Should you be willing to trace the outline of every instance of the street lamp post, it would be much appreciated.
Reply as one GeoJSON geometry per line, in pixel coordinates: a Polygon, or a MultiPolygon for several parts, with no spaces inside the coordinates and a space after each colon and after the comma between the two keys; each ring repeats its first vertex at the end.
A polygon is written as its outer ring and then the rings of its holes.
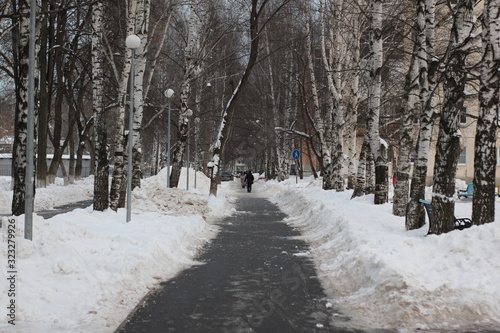
{"type": "Polygon", "coordinates": [[[132,170],[133,136],[133,125],[134,103],[134,96],[135,74],[135,51],[140,45],[140,38],[136,35],[129,35],[126,39],[126,47],[132,51],[131,61],[130,80],[130,94],[129,99],[130,103],[129,114],[128,145],[128,158],[127,181],[127,211],[126,220],[128,223],[131,219],[131,202],[132,180],[132,170]]]}
{"type": "Polygon", "coordinates": [[[196,190],[197,186],[197,177],[198,159],[198,145],[199,125],[200,121],[199,117],[196,117],[195,120],[195,158],[194,177],[195,177],[194,182],[194,187],[196,190]]]}
{"type": "Polygon", "coordinates": [[[28,78],[28,90],[27,131],[26,156],[25,194],[25,226],[24,235],[25,239],[32,240],[33,222],[34,182],[35,184],[34,173],[34,147],[35,125],[35,100],[34,96],[35,88],[35,45],[36,15],[36,0],[30,0],[29,40],[29,58],[28,65],[29,69],[28,78]]]}
{"type": "MultiPolygon", "coordinates": [[[[188,119],[187,126],[187,169],[186,188],[186,190],[189,190],[189,178],[190,160],[190,149],[189,130],[190,132],[189,125],[189,121],[188,119]]],[[[186,111],[186,115],[188,118],[192,116],[193,112],[190,108],[186,111]]]]}
{"type": "Polygon", "coordinates": [[[169,88],[169,89],[165,90],[164,94],[165,96],[168,100],[168,132],[167,137],[168,135],[167,142],[167,187],[170,187],[170,149],[171,151],[170,143],[171,129],[170,131],[171,125],[170,127],[171,117],[171,97],[173,96],[174,92],[173,90],[169,88]]]}

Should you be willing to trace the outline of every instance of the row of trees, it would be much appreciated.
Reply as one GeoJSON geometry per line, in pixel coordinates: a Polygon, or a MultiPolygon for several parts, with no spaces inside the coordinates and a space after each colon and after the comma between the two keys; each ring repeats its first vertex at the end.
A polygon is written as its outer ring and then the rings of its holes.
{"type": "MultiPolygon", "coordinates": [[[[174,129],[170,186],[177,187],[188,143],[195,142],[196,167],[212,175],[211,194],[217,195],[217,175],[220,168],[238,159],[259,160],[268,178],[285,179],[290,169],[290,153],[296,146],[317,159],[324,189],[343,191],[345,177],[355,196],[373,192],[376,205],[388,202],[388,152],[397,157],[398,179],[395,191],[394,214],[406,217],[408,229],[420,228],[425,219],[419,199],[424,198],[429,149],[434,125],[439,122],[433,196],[434,222],[429,232],[439,234],[453,229],[453,203],[454,181],[460,148],[459,117],[467,88],[477,81],[480,103],[476,143],[475,186],[473,221],[478,224],[494,221],[495,151],[499,72],[498,0],[476,4],[473,0],[444,1],[414,0],[387,2],[380,0],[320,0],[314,1],[264,0],[165,1],[145,0],[114,1],[40,0],[38,9],[37,56],[37,186],[44,186],[54,179],[64,151],[69,149],[72,162],[68,175],[69,180],[80,175],[82,154],[89,152],[94,159],[94,210],[117,209],[124,205],[125,161],[132,157],[134,167],[133,186],[139,186],[145,164],[156,170],[165,165],[167,126],[174,129]],[[125,128],[131,53],[124,45],[125,37],[131,34],[139,36],[142,45],[135,52],[134,123],[133,156],[126,156],[127,135],[125,128]],[[171,124],[167,123],[168,101],[164,93],[169,88],[175,89],[171,124]],[[47,146],[55,153],[51,165],[46,164],[47,146]],[[398,123],[398,131],[384,132],[385,127],[398,123]],[[360,153],[357,145],[358,134],[364,135],[360,153]],[[418,136],[413,134],[415,118],[419,120],[418,136]],[[415,154],[413,174],[410,179],[410,159],[415,154]],[[214,166],[214,170],[206,170],[207,161],[214,166]],[[114,171],[109,185],[110,164],[114,171]]],[[[25,1],[12,1],[2,6],[2,69],[16,86],[16,140],[14,154],[14,188],[13,215],[24,213],[25,155],[27,48],[27,19],[30,10],[25,1]]]]}

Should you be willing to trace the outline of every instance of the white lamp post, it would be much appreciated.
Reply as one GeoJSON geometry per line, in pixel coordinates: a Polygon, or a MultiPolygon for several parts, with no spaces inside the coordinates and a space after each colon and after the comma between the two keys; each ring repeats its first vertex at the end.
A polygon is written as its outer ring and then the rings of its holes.
{"type": "Polygon", "coordinates": [[[195,177],[194,182],[194,187],[196,190],[197,186],[197,178],[198,158],[198,145],[199,125],[200,121],[199,117],[196,117],[195,120],[195,158],[194,177],[195,177]]]}
{"type": "Polygon", "coordinates": [[[129,114],[128,145],[128,158],[127,181],[127,213],[126,220],[128,223],[131,219],[131,202],[132,180],[132,170],[133,136],[133,125],[134,103],[134,96],[135,74],[135,51],[140,45],[140,38],[136,35],[129,35],[126,39],[126,47],[132,51],[131,61],[130,80],[130,94],[129,99],[130,103],[129,114]]]}
{"type": "MultiPolygon", "coordinates": [[[[189,143],[190,145],[189,134],[189,121],[188,119],[187,125],[188,129],[187,127],[187,175],[186,190],[189,190],[189,177],[190,159],[190,148],[189,143]]],[[[190,108],[186,111],[186,115],[188,118],[192,116],[193,112],[190,108]]]]}
{"type": "Polygon", "coordinates": [[[170,149],[171,151],[170,143],[170,139],[171,133],[170,129],[171,115],[171,97],[173,96],[174,92],[173,90],[169,88],[169,89],[165,90],[164,94],[165,96],[168,100],[168,128],[167,149],[167,187],[170,187],[170,149]]]}
{"type": "Polygon", "coordinates": [[[25,187],[25,223],[24,238],[32,241],[33,221],[34,184],[34,152],[35,120],[35,100],[34,96],[35,86],[35,52],[36,8],[36,0],[30,0],[29,40],[29,60],[28,65],[29,69],[28,78],[28,99],[27,122],[26,164],[25,187]]]}

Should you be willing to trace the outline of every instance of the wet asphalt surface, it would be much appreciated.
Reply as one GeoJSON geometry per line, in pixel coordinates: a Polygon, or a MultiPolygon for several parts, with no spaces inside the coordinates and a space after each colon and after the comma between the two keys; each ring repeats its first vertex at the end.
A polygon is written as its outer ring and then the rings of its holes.
{"type": "Polygon", "coordinates": [[[46,219],[50,218],[56,215],[66,213],[74,210],[80,208],[86,208],[92,205],[93,204],[93,200],[91,198],[90,200],[86,200],[72,203],[55,207],[53,209],[49,210],[36,211],[35,213],[40,216],[44,217],[46,219]]]}
{"type": "Polygon", "coordinates": [[[331,308],[318,279],[312,260],[308,254],[308,245],[297,237],[300,233],[282,221],[286,216],[274,205],[267,200],[249,194],[236,201],[237,212],[219,223],[221,229],[217,237],[205,247],[198,259],[201,263],[181,272],[178,276],[161,284],[160,288],[148,295],[114,333],[149,332],[291,332],[344,332],[343,330],[332,326],[331,317],[339,323],[348,319],[331,308]]]}
{"type": "MultiPolygon", "coordinates": [[[[54,207],[53,209],[47,210],[35,211],[36,215],[41,216],[46,219],[56,216],[56,215],[69,212],[75,209],[82,208],[86,208],[92,205],[93,204],[93,200],[91,199],[89,200],[84,200],[63,205],[54,207]]],[[[1,226],[1,217],[4,216],[12,216],[9,214],[0,214],[0,228],[1,226]]]]}

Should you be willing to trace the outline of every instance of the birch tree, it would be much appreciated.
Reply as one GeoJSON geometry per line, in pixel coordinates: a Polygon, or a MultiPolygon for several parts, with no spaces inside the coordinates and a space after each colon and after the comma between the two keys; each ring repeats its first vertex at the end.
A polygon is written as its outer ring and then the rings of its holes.
{"type": "Polygon", "coordinates": [[[94,186],[93,209],[99,211],[103,211],[107,209],[109,204],[109,167],[107,147],[107,128],[103,96],[104,94],[104,73],[103,64],[104,60],[103,47],[103,1],[94,1],[92,8],[92,81],[94,137],[95,161],[94,186]]]}
{"type": "MultiPolygon", "coordinates": [[[[318,94],[318,83],[315,72],[315,68],[313,59],[314,49],[312,38],[312,32],[309,5],[307,1],[304,6],[306,37],[305,39],[306,45],[305,49],[309,80],[310,93],[312,101],[313,115],[314,122],[313,126],[319,142],[320,160],[322,167],[321,169],[323,178],[322,183],[323,190],[329,190],[333,188],[332,180],[333,180],[332,160],[333,132],[333,100],[330,98],[330,105],[326,109],[324,113],[322,111],[318,94]]],[[[322,32],[322,43],[324,46],[324,36],[322,32]]],[[[323,49],[322,54],[327,52],[323,49]]],[[[319,20],[324,20],[324,16],[319,20]]]]}
{"type": "Polygon", "coordinates": [[[141,128],[143,116],[144,102],[147,90],[145,84],[146,65],[148,54],[148,47],[150,38],[149,33],[150,5],[150,0],[139,0],[137,3],[134,32],[140,38],[141,42],[140,46],[135,51],[134,66],[135,64],[134,93],[133,138],[133,152],[132,161],[133,165],[132,184],[132,190],[136,187],[140,187],[142,154],[141,141],[141,128]]]}
{"type": "MultiPolygon", "coordinates": [[[[327,127],[332,132],[324,135],[329,138],[328,143],[325,148],[330,150],[329,157],[325,160],[330,163],[323,163],[323,189],[334,189],[338,191],[344,191],[344,183],[342,175],[342,169],[344,160],[343,145],[344,113],[343,106],[342,84],[340,75],[341,63],[340,59],[345,53],[345,41],[341,37],[345,31],[340,23],[335,27],[326,24],[325,13],[327,9],[324,4],[324,0],[320,0],[320,11],[321,33],[321,53],[328,87],[327,102],[328,107],[327,116],[331,116],[331,124],[327,127]]],[[[343,14],[344,1],[330,1],[332,16],[332,21],[339,22],[343,14]]]]}
{"type": "Polygon", "coordinates": [[[13,188],[12,215],[18,216],[24,214],[25,210],[25,195],[27,186],[34,186],[34,184],[26,184],[26,177],[27,153],[27,137],[28,89],[29,55],[29,26],[30,8],[27,1],[20,1],[16,7],[16,3],[13,4],[13,12],[18,14],[14,19],[13,38],[14,70],[16,98],[14,138],[12,165],[13,188]]]}
{"type": "Polygon", "coordinates": [[[474,190],[472,220],[474,224],[479,225],[495,221],[495,174],[497,161],[496,150],[496,135],[499,107],[500,69],[500,0],[485,0],[482,18],[482,55],[479,100],[479,115],[475,140],[474,171],[474,190]]]}
{"type": "Polygon", "coordinates": [[[387,144],[379,137],[379,119],[381,104],[381,74],[383,59],[382,36],[382,0],[370,0],[370,26],[369,30],[370,42],[369,68],[370,82],[368,92],[368,107],[366,131],[367,134],[365,138],[368,142],[375,165],[375,179],[374,204],[382,204],[388,202],[388,190],[387,149],[387,144]]]}
{"type": "Polygon", "coordinates": [[[170,187],[177,187],[180,177],[181,170],[184,162],[184,155],[189,133],[188,132],[190,117],[193,111],[189,106],[189,100],[191,93],[191,87],[193,82],[201,72],[201,68],[203,57],[201,53],[200,44],[202,21],[205,16],[205,4],[201,2],[192,1],[189,7],[189,18],[186,47],[184,51],[184,55],[183,78],[181,83],[180,98],[180,112],[178,126],[179,131],[177,144],[172,153],[172,171],[170,177],[170,187]]]}
{"type": "Polygon", "coordinates": [[[452,8],[453,14],[453,26],[451,31],[449,47],[447,53],[444,75],[444,97],[436,149],[436,157],[434,171],[432,203],[433,219],[429,230],[430,234],[441,234],[454,230],[454,202],[456,169],[461,149],[461,134],[458,128],[459,114],[463,108],[464,92],[467,79],[467,57],[470,53],[471,42],[474,37],[475,19],[473,12],[475,0],[461,0],[452,8]]]}
{"type": "MultiPolygon", "coordinates": [[[[405,94],[403,100],[403,105],[401,110],[400,131],[399,152],[397,164],[396,185],[394,190],[393,203],[393,214],[397,216],[405,216],[409,197],[410,182],[411,156],[413,149],[413,140],[412,136],[413,122],[415,114],[415,106],[419,94],[418,75],[418,60],[416,56],[416,52],[413,52],[410,62],[410,67],[407,74],[405,82],[405,94]]],[[[417,44],[416,41],[414,44],[416,49],[417,44]]]]}
{"type": "MultiPolygon", "coordinates": [[[[116,211],[125,201],[123,196],[125,194],[122,189],[122,185],[126,183],[125,179],[124,166],[125,161],[124,159],[125,147],[124,143],[125,135],[125,101],[127,89],[127,85],[129,77],[131,64],[131,57],[132,53],[130,49],[124,49],[125,59],[119,76],[116,70],[115,68],[115,75],[119,84],[117,95],[117,101],[118,105],[115,109],[116,115],[116,130],[114,140],[114,146],[115,150],[113,158],[114,167],[112,181],[110,191],[110,208],[116,211]],[[119,199],[121,195],[122,200],[119,199]]],[[[137,6],[137,0],[133,0],[129,2],[129,6],[127,14],[127,22],[126,27],[127,31],[127,35],[134,34],[135,26],[135,18],[137,6]]]]}
{"type": "Polygon", "coordinates": [[[435,116],[435,111],[434,94],[436,87],[436,79],[438,67],[440,63],[437,58],[435,52],[435,0],[419,0],[417,7],[417,56],[419,67],[420,111],[418,111],[420,127],[416,147],[416,153],[411,184],[410,197],[408,204],[405,223],[408,230],[416,229],[422,227],[425,223],[425,213],[419,199],[425,199],[425,187],[426,183],[428,158],[435,116]]]}
{"type": "Polygon", "coordinates": [[[354,69],[350,78],[350,83],[348,86],[349,89],[346,95],[346,144],[348,152],[347,154],[348,172],[347,189],[354,189],[356,182],[356,173],[357,139],[356,135],[357,127],[357,112],[359,100],[359,87],[360,73],[359,64],[360,60],[361,20],[361,14],[358,6],[352,6],[351,12],[347,14],[352,26],[352,38],[350,38],[351,62],[354,69]]]}

